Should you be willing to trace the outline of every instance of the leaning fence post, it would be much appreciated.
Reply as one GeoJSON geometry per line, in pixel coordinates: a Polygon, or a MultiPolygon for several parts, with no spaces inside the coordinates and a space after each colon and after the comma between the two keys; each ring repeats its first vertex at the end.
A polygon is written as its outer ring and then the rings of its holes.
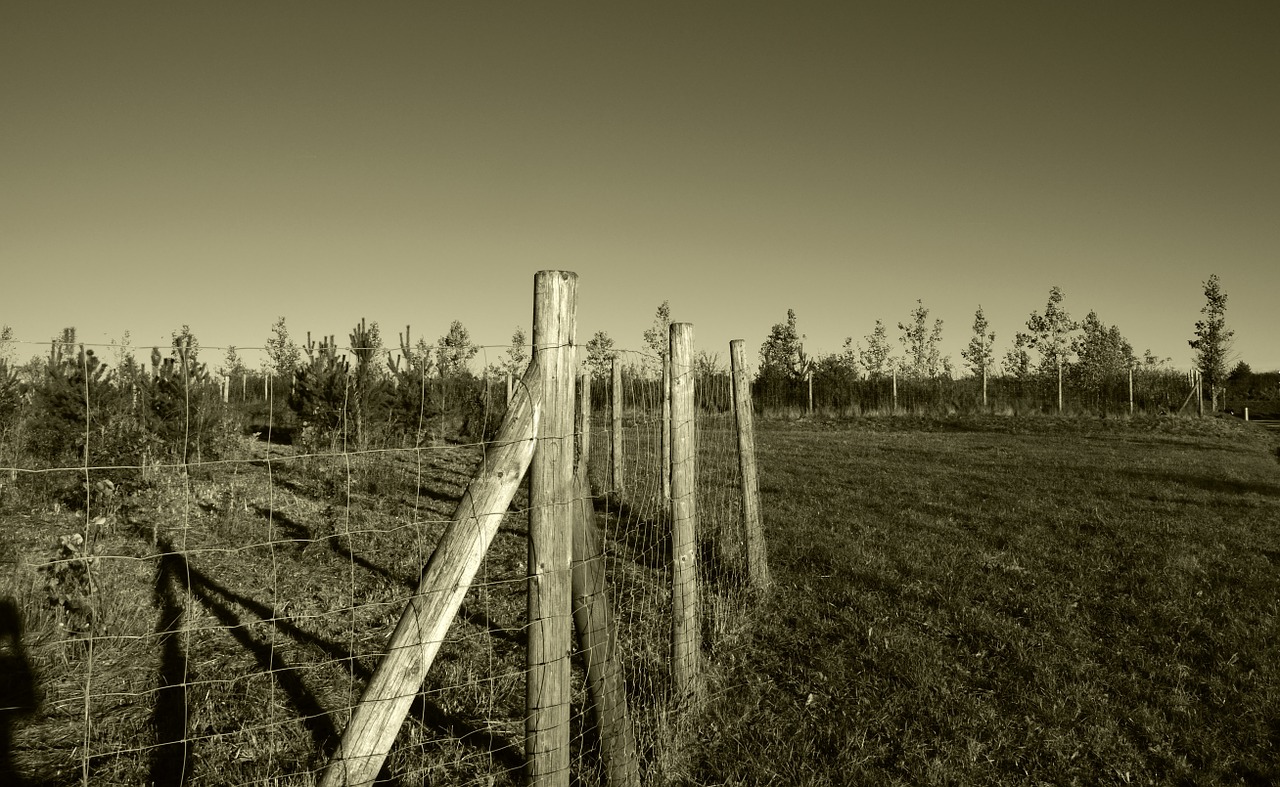
{"type": "Polygon", "coordinates": [[[751,392],[745,362],[744,340],[737,339],[730,341],[730,353],[734,402],[736,418],[743,506],[742,513],[746,543],[748,580],[751,586],[761,591],[766,591],[772,583],[761,521],[760,504],[755,451],[751,392]]]}
{"type": "Polygon", "coordinates": [[[622,492],[623,482],[623,450],[622,417],[623,400],[622,393],[622,368],[619,360],[616,356],[612,361],[611,422],[611,450],[612,470],[611,489],[620,496],[622,492]]]}
{"type": "Polygon", "coordinates": [[[372,786],[472,581],[535,452],[542,391],[535,384],[541,377],[536,361],[530,367],[497,436],[485,454],[482,467],[467,488],[428,563],[392,635],[385,655],[364,691],[338,746],[320,781],[321,787],[372,786]]]}
{"type": "Polygon", "coordinates": [[[693,356],[693,326],[690,322],[671,323],[669,336],[671,365],[672,457],[673,658],[674,688],[679,701],[695,705],[701,693],[700,648],[701,639],[697,569],[697,529],[695,495],[695,453],[696,449],[693,356]]]}
{"type": "Polygon", "coordinates": [[[528,783],[540,787],[569,784],[569,683],[570,675],[572,514],[574,449],[575,317],[577,297],[577,274],[563,271],[541,271],[536,275],[533,331],[534,357],[542,374],[537,384],[543,388],[543,408],[539,426],[537,450],[530,466],[530,496],[528,574],[528,633],[526,699],[526,752],[528,783]]]}

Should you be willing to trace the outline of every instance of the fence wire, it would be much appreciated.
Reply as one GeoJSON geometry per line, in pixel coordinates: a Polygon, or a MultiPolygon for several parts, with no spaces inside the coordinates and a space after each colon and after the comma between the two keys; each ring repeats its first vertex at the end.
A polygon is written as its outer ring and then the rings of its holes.
{"type": "MultiPolygon", "coordinates": [[[[501,375],[440,380],[410,368],[373,375],[359,385],[351,347],[322,348],[294,380],[247,374],[222,383],[189,360],[111,367],[82,345],[54,346],[45,370],[0,417],[0,651],[6,680],[0,718],[12,740],[0,776],[42,784],[314,784],[330,758],[424,567],[503,417],[508,383],[501,375]]],[[[662,481],[662,389],[652,358],[624,350],[620,410],[615,419],[611,379],[592,380],[588,501],[603,537],[607,589],[644,784],[679,780],[691,766],[695,717],[677,707],[671,688],[671,516],[662,481]],[[613,476],[614,423],[620,424],[622,475],[613,476]]],[[[524,766],[528,493],[518,492],[387,759],[383,775],[401,783],[517,784],[524,766]]],[[[697,448],[701,608],[709,702],[740,679],[729,666],[749,609],[741,565],[741,502],[733,416],[727,375],[705,375],[698,383],[697,448]]],[[[603,784],[598,738],[579,660],[574,662],[571,707],[571,769],[579,784],[603,784]]],[[[510,348],[489,347],[479,359],[489,368],[510,348]]]]}

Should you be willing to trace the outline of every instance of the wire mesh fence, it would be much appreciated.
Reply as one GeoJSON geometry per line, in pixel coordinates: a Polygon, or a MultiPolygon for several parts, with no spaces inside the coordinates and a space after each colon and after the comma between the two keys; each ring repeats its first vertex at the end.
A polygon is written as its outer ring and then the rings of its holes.
{"type": "MultiPolygon", "coordinates": [[[[438,379],[377,375],[361,390],[352,369],[332,362],[353,349],[334,346],[310,377],[246,379],[239,388],[199,372],[194,361],[112,368],[87,347],[55,347],[43,376],[0,421],[0,588],[6,687],[0,714],[8,736],[0,780],[44,784],[317,784],[387,647],[387,639],[505,414],[510,383],[501,377],[438,379]]],[[[642,784],[679,780],[689,766],[698,718],[673,689],[671,499],[664,477],[663,385],[652,356],[622,350],[618,391],[610,378],[592,379],[584,502],[601,534],[605,584],[642,784]]],[[[383,766],[383,776],[402,783],[521,784],[525,757],[529,494],[518,490],[383,766]]],[[[729,377],[707,374],[697,381],[696,446],[701,645],[709,703],[737,681],[729,656],[743,637],[750,603],[742,565],[741,492],[729,377]]],[[[580,658],[571,674],[570,767],[579,784],[605,783],[599,733],[580,658]]],[[[485,365],[509,348],[483,348],[485,365]]]]}
{"type": "MultiPolygon", "coordinates": [[[[770,416],[797,416],[811,412],[833,417],[856,417],[901,413],[927,416],[988,413],[1014,415],[1058,411],[1059,391],[1057,375],[1034,375],[1023,379],[992,375],[984,386],[981,377],[919,379],[888,374],[858,378],[838,370],[823,370],[811,375],[767,376],[756,383],[753,394],[757,411],[770,416]]],[[[1174,414],[1190,405],[1193,412],[1197,403],[1189,399],[1193,386],[1187,372],[1164,368],[1138,368],[1131,375],[1126,371],[1082,379],[1075,375],[1066,376],[1061,387],[1063,413],[1114,416],[1128,414],[1147,415],[1174,414]]]]}

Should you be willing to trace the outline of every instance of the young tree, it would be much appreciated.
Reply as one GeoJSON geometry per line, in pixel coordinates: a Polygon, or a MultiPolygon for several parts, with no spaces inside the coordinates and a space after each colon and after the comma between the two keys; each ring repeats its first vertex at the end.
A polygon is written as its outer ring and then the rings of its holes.
{"type": "Polygon", "coordinates": [[[437,369],[441,378],[458,377],[468,372],[468,363],[479,352],[479,347],[471,342],[469,333],[460,321],[453,320],[449,332],[437,340],[437,369]]]}
{"type": "Polygon", "coordinates": [[[97,436],[104,433],[111,419],[109,390],[112,374],[94,351],[77,342],[75,328],[65,328],[60,336],[52,340],[41,378],[31,389],[31,417],[26,434],[26,449],[36,456],[52,462],[75,461],[88,464],[90,445],[94,441],[87,432],[97,436]]]}
{"type": "Polygon", "coordinates": [[[990,332],[988,323],[980,304],[975,313],[973,325],[973,336],[968,346],[961,351],[961,355],[975,376],[980,376],[982,383],[982,396],[983,406],[987,407],[987,386],[988,372],[994,362],[994,352],[993,348],[996,336],[994,332],[990,332]]]}
{"type": "Polygon", "coordinates": [[[1219,389],[1226,378],[1233,331],[1226,328],[1225,315],[1227,296],[1221,289],[1217,275],[1213,273],[1203,285],[1206,303],[1201,312],[1204,318],[1195,323],[1195,338],[1187,342],[1194,351],[1194,362],[1211,390],[1211,410],[1217,411],[1219,389]]]}
{"type": "Polygon", "coordinates": [[[917,305],[911,312],[911,321],[907,323],[898,323],[906,358],[905,372],[910,376],[917,378],[936,378],[943,372],[943,364],[939,349],[943,320],[937,319],[930,330],[927,324],[929,311],[918,298],[917,305]]]}
{"type": "Polygon", "coordinates": [[[13,339],[13,332],[12,327],[6,324],[0,327],[0,362],[11,363],[12,359],[10,356],[13,339]]]}
{"type": "Polygon", "coordinates": [[[301,352],[297,344],[291,341],[284,317],[282,315],[272,327],[272,334],[266,341],[266,352],[268,359],[266,371],[270,374],[292,380],[292,376],[300,362],[301,352]]]}
{"type": "Polygon", "coordinates": [[[657,309],[654,320],[650,328],[644,331],[643,338],[646,345],[649,349],[651,357],[646,357],[643,364],[647,373],[662,376],[662,367],[668,354],[669,336],[669,328],[671,321],[669,302],[664,300],[657,309]]]}
{"type": "Polygon", "coordinates": [[[1078,361],[1072,366],[1072,376],[1079,387],[1099,403],[1109,384],[1114,384],[1136,364],[1136,358],[1130,344],[1120,333],[1116,325],[1108,326],[1100,320],[1095,311],[1091,311],[1081,323],[1082,334],[1073,341],[1073,349],[1078,361]]]}
{"type": "Polygon", "coordinates": [[[874,331],[865,337],[867,344],[865,349],[859,348],[859,356],[861,364],[866,370],[870,378],[874,379],[891,374],[896,364],[897,360],[892,354],[891,346],[887,336],[887,328],[881,320],[876,320],[874,331]]]}
{"type": "Polygon", "coordinates": [[[510,345],[506,351],[507,357],[503,366],[503,371],[509,373],[516,379],[522,376],[529,363],[530,353],[529,341],[523,328],[517,327],[511,336],[510,345]]]}
{"type": "Polygon", "coordinates": [[[841,377],[849,381],[855,381],[859,378],[860,368],[859,355],[862,351],[860,346],[856,345],[852,337],[847,337],[844,341],[840,352],[831,356],[827,367],[840,370],[841,377]]]}
{"type": "Polygon", "coordinates": [[[612,363],[617,354],[614,349],[614,341],[604,330],[596,332],[592,338],[587,344],[587,356],[585,364],[593,379],[597,380],[608,379],[612,372],[612,363]]]}
{"type": "Polygon", "coordinates": [[[187,324],[183,324],[180,330],[171,331],[172,354],[176,361],[182,366],[190,368],[196,364],[199,352],[199,343],[187,324]]]}
{"type": "Polygon", "coordinates": [[[1052,286],[1044,314],[1033,311],[1026,324],[1028,329],[1027,333],[1018,332],[1015,346],[1036,349],[1041,356],[1035,373],[1043,379],[1057,375],[1058,411],[1063,411],[1063,394],[1062,387],[1064,368],[1069,361],[1073,333],[1079,327],[1062,306],[1064,297],[1060,287],[1052,286]]]}
{"type": "Polygon", "coordinates": [[[376,404],[379,382],[376,362],[383,352],[383,346],[377,321],[366,324],[366,320],[362,318],[361,323],[354,327],[349,337],[351,351],[356,360],[355,369],[349,379],[353,388],[352,405],[355,426],[354,433],[356,444],[362,449],[367,447],[368,439],[367,421],[376,404]]]}
{"type": "Polygon", "coordinates": [[[760,353],[761,364],[758,373],[758,379],[782,379],[797,380],[802,378],[806,371],[807,359],[803,351],[802,342],[805,337],[797,332],[797,320],[794,310],[788,309],[786,322],[775,324],[772,328],[769,336],[761,346],[760,353]]]}
{"type": "Polygon", "coordinates": [[[239,355],[237,347],[233,346],[227,346],[222,364],[216,371],[220,376],[235,377],[243,374],[248,370],[239,355]]]}

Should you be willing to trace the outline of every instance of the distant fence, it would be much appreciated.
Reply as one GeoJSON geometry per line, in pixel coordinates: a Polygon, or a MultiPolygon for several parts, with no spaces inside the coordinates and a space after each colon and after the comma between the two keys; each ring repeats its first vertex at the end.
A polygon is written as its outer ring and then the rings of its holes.
{"type": "MultiPolygon", "coordinates": [[[[991,413],[1018,414],[1058,411],[1057,377],[1022,379],[992,376],[987,380],[985,402],[981,377],[918,379],[889,375],[863,379],[817,374],[810,377],[759,380],[753,391],[758,412],[768,415],[798,415],[811,412],[834,417],[848,417],[902,413],[932,415],[991,413]]],[[[1195,412],[1199,398],[1190,398],[1195,384],[1187,371],[1138,369],[1132,375],[1120,373],[1084,384],[1066,380],[1062,390],[1062,410],[1067,413],[1107,415],[1195,412]]]]}
{"type": "MultiPolygon", "coordinates": [[[[279,404],[299,382],[269,381],[259,401],[175,364],[121,380],[79,348],[51,358],[43,390],[26,393],[0,430],[0,596],[0,642],[14,701],[0,713],[12,750],[0,752],[0,778],[46,784],[361,784],[378,776],[454,784],[657,784],[687,778],[699,714],[738,681],[732,653],[742,644],[753,598],[770,586],[761,532],[745,376],[698,377],[692,368],[691,325],[673,325],[668,384],[637,369],[664,365],[639,353],[621,351],[608,378],[582,377],[571,345],[574,275],[546,271],[538,277],[533,360],[508,397],[505,379],[448,381],[433,395],[425,383],[396,407],[368,406],[351,383],[315,397],[306,419],[279,404]]],[[[315,391],[340,378],[314,376],[315,391]]]]}

